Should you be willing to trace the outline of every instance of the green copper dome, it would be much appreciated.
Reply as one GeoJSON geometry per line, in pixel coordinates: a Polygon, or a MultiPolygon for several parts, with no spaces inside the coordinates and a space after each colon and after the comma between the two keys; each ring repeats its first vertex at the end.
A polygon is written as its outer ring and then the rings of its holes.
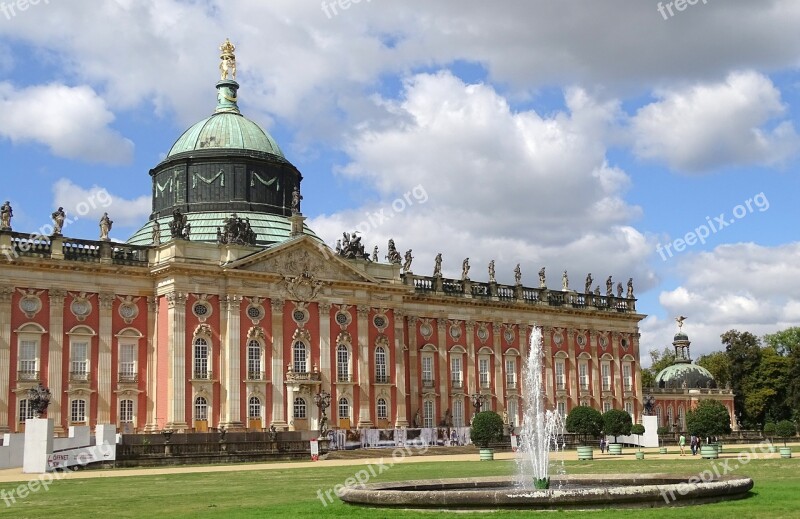
{"type": "Polygon", "coordinates": [[[232,149],[254,151],[271,154],[285,159],[283,153],[275,140],[257,124],[238,113],[225,112],[216,113],[210,117],[197,123],[188,129],[175,143],[168,154],[168,158],[172,157],[181,153],[212,149],[232,149]]]}
{"type": "Polygon", "coordinates": [[[712,375],[708,370],[699,365],[688,363],[676,363],[665,368],[656,376],[655,383],[657,387],[664,388],[672,388],[679,389],[684,387],[688,389],[707,388],[716,388],[716,384],[712,375]]]}

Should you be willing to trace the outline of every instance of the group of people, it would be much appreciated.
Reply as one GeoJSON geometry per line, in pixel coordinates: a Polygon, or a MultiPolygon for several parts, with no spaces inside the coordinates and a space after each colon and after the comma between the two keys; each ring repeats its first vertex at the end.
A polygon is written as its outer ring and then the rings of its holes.
{"type": "MultiPolygon", "coordinates": [[[[699,452],[701,443],[699,438],[695,435],[691,435],[689,441],[691,453],[694,456],[699,452]]],[[[686,437],[684,434],[681,434],[679,438],[680,455],[685,456],[686,437]]]]}

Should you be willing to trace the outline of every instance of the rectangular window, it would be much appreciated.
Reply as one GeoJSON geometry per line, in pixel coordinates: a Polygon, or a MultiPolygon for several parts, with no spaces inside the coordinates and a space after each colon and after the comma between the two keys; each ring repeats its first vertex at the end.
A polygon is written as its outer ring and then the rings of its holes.
{"type": "Polygon", "coordinates": [[[422,376],[423,386],[429,387],[433,387],[433,358],[430,356],[422,356],[422,376]]]}
{"type": "Polygon", "coordinates": [[[454,427],[464,427],[464,404],[462,400],[457,399],[453,401],[453,413],[452,418],[454,427]]]}
{"type": "Polygon", "coordinates": [[[137,344],[120,344],[119,351],[119,375],[120,381],[135,382],[137,378],[137,344]]]}
{"type": "Polygon", "coordinates": [[[196,339],[194,347],[194,378],[202,380],[208,378],[209,354],[209,350],[207,342],[203,339],[196,339]]]}
{"type": "Polygon", "coordinates": [[[607,411],[611,410],[612,407],[610,402],[604,402],[603,405],[603,412],[607,412],[607,411]]]}
{"type": "Polygon", "coordinates": [[[424,428],[430,428],[434,427],[434,406],[432,401],[426,400],[423,407],[424,412],[423,423],[424,428]]]}
{"type": "Polygon", "coordinates": [[[19,380],[36,380],[38,377],[38,367],[37,358],[38,342],[34,340],[21,340],[19,346],[19,359],[18,363],[19,367],[19,380]]]}
{"type": "Polygon", "coordinates": [[[70,379],[73,380],[83,381],[88,380],[88,354],[89,346],[87,342],[73,342],[70,346],[70,379]]]}
{"type": "Polygon", "coordinates": [[[462,388],[462,358],[460,355],[458,356],[451,357],[451,380],[453,388],[462,388]]]}
{"type": "Polygon", "coordinates": [[[19,422],[24,423],[28,419],[33,419],[34,417],[33,407],[30,404],[29,399],[23,399],[19,401],[19,422]]]}
{"type": "Polygon", "coordinates": [[[132,423],[134,419],[134,404],[133,400],[127,399],[120,401],[120,423],[132,423]]]}
{"type": "Polygon", "coordinates": [[[558,412],[562,417],[566,417],[566,402],[560,401],[557,404],[557,408],[558,412]]]}
{"type": "Polygon", "coordinates": [[[555,365],[556,377],[556,386],[557,390],[563,390],[566,388],[565,373],[564,375],[565,368],[563,360],[558,360],[555,365]]]}
{"type": "Polygon", "coordinates": [[[517,401],[514,399],[510,399],[508,402],[508,414],[509,426],[513,426],[517,423],[518,407],[517,401]]]}
{"type": "Polygon", "coordinates": [[[579,374],[581,390],[585,391],[589,390],[588,366],[586,362],[581,362],[579,365],[579,374]]]}
{"type": "Polygon", "coordinates": [[[489,387],[490,383],[489,368],[489,358],[479,358],[479,375],[480,387],[485,389],[489,387]]]}
{"type": "Polygon", "coordinates": [[[388,407],[385,399],[379,398],[377,402],[377,413],[378,419],[385,420],[388,418],[388,407]]]}
{"type": "Polygon", "coordinates": [[[248,343],[247,356],[247,368],[248,380],[262,380],[261,355],[261,344],[256,341],[251,341],[248,343]]]}
{"type": "Polygon", "coordinates": [[[611,379],[610,364],[606,363],[603,363],[601,368],[602,370],[602,391],[611,391],[611,379]]]}
{"type": "Polygon", "coordinates": [[[73,423],[86,423],[86,400],[73,400],[71,403],[70,421],[73,423]]]}
{"type": "Polygon", "coordinates": [[[516,367],[516,363],[515,359],[506,359],[506,385],[508,389],[516,389],[517,381],[516,367]]]}
{"type": "Polygon", "coordinates": [[[631,373],[631,364],[623,364],[623,373],[624,387],[625,391],[631,391],[633,383],[631,373]]]}
{"type": "Polygon", "coordinates": [[[625,410],[632,418],[633,416],[633,404],[630,402],[626,402],[625,405],[625,410]]]}

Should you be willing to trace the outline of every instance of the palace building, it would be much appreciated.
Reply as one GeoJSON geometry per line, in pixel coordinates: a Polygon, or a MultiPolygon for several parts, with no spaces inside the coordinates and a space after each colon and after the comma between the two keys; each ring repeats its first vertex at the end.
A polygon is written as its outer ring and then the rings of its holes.
{"type": "Polygon", "coordinates": [[[7,212],[0,235],[0,431],[20,432],[32,414],[26,392],[41,383],[53,393],[48,415],[62,434],[71,425],[115,424],[125,432],[151,432],[165,429],[205,431],[209,428],[307,430],[322,429],[319,402],[331,402],[326,417],[331,428],[465,426],[477,406],[504,414],[513,425],[521,422],[521,367],[533,325],[543,327],[547,405],[564,413],[579,405],[623,409],[638,418],[643,411],[639,358],[639,320],[631,281],[626,294],[608,278],[606,292],[571,290],[565,272],[555,289],[548,286],[543,268],[534,286],[525,286],[518,268],[513,285],[497,283],[492,267],[487,281],[470,280],[467,260],[460,280],[441,275],[441,254],[425,275],[390,243],[387,262],[365,252],[358,235],[348,235],[333,249],[306,227],[300,205],[301,174],[270,135],[239,111],[233,45],[223,44],[217,106],[212,115],[183,132],[162,162],[150,171],[153,208],[149,221],[124,244],[108,240],[109,220],[101,221],[100,240],[63,236],[64,212],[53,213],[54,231],[49,237],[16,231],[7,212]]]}

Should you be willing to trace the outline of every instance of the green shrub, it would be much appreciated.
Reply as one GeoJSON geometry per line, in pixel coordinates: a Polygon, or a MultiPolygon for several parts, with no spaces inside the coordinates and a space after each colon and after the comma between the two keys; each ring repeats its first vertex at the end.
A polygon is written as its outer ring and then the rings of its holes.
{"type": "Polygon", "coordinates": [[[571,410],[566,419],[565,425],[567,432],[579,435],[581,444],[586,445],[588,438],[597,438],[601,434],[603,427],[603,421],[602,416],[599,411],[592,407],[586,406],[578,406],[571,410]]]}
{"type": "Polygon", "coordinates": [[[794,423],[788,420],[784,420],[777,423],[775,427],[776,430],[775,435],[783,439],[784,443],[784,447],[786,447],[786,443],[788,438],[795,436],[797,431],[796,427],[794,423]]]}
{"type": "Polygon", "coordinates": [[[602,416],[604,424],[604,431],[606,434],[614,436],[614,443],[617,443],[617,436],[631,434],[632,420],[631,415],[622,410],[612,409],[605,412],[602,416]]]}
{"type": "Polygon", "coordinates": [[[502,417],[498,414],[492,411],[484,411],[477,414],[473,420],[470,432],[471,442],[481,448],[488,448],[491,443],[500,441],[502,438],[504,425],[502,417]]]}

